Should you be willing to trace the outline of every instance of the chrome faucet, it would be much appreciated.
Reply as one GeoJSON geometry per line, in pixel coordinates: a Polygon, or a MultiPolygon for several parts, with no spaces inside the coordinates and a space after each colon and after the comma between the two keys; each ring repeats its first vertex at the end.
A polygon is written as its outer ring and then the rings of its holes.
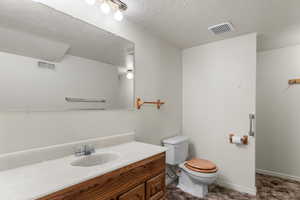
{"type": "Polygon", "coordinates": [[[87,144],[89,145],[84,145],[77,148],[76,148],[75,152],[75,156],[85,156],[90,155],[94,153],[95,153],[95,148],[91,145],[87,144]]]}

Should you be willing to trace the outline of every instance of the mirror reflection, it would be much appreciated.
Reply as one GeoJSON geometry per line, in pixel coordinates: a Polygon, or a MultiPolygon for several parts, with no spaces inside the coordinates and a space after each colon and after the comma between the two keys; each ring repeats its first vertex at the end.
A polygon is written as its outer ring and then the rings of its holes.
{"type": "Polygon", "coordinates": [[[127,40],[100,29],[94,26],[39,4],[32,4],[20,1],[18,7],[24,8],[17,15],[11,6],[6,6],[10,1],[2,1],[0,8],[0,81],[1,98],[0,103],[0,111],[31,111],[97,109],[101,110],[116,109],[128,109],[133,107],[134,97],[134,44],[127,40]]]}

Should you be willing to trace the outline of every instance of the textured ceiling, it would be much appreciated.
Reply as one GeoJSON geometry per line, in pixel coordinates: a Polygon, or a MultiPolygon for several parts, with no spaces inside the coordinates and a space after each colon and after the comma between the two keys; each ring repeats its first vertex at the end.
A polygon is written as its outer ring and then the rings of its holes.
{"type": "MultiPolygon", "coordinates": [[[[278,33],[291,27],[294,27],[300,23],[300,0],[123,0],[128,4],[129,8],[125,16],[130,20],[138,24],[143,26],[155,34],[175,45],[181,48],[186,48],[209,42],[252,32],[258,32],[260,38],[259,41],[263,44],[259,45],[263,49],[264,42],[271,33],[274,39],[274,32],[278,33]],[[209,26],[220,23],[226,21],[230,21],[234,24],[236,31],[232,33],[227,33],[221,36],[213,36],[207,29],[209,26]]],[[[294,35],[300,35],[299,32],[292,31],[294,35]]],[[[287,42],[284,38],[282,41],[287,42]]],[[[270,40],[268,44],[270,47],[270,40]]],[[[300,40],[300,38],[295,37],[300,40]]]]}
{"type": "MultiPolygon", "coordinates": [[[[152,33],[180,48],[187,48],[206,43],[236,36],[252,32],[258,32],[258,50],[265,50],[282,47],[294,44],[300,44],[300,0],[124,0],[128,5],[129,9],[125,12],[126,18],[144,27],[152,33]],[[232,22],[236,29],[234,32],[216,36],[207,30],[209,26],[220,23],[226,21],[232,22]]],[[[41,35],[47,34],[51,38],[59,41],[63,38],[64,43],[70,44],[71,48],[70,52],[75,55],[83,55],[86,57],[95,58],[101,53],[95,54],[95,52],[100,52],[99,45],[100,42],[96,33],[98,29],[94,27],[86,25],[80,25],[80,21],[76,20],[70,21],[70,17],[64,15],[35,3],[30,0],[0,0],[0,25],[13,28],[16,27],[24,31],[30,32],[41,35]]],[[[104,31],[104,35],[110,36],[112,35],[104,31]]],[[[103,39],[102,41],[103,45],[107,39],[103,39]]]]}

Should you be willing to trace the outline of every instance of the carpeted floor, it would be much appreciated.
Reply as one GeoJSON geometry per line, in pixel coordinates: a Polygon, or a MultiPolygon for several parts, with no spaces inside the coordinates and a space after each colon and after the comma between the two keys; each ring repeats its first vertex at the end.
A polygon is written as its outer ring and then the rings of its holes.
{"type": "Polygon", "coordinates": [[[257,200],[300,200],[300,182],[288,180],[283,179],[265,175],[262,175],[258,174],[256,180],[257,178],[257,187],[258,189],[257,200]]]}
{"type": "Polygon", "coordinates": [[[203,199],[197,198],[185,193],[176,187],[176,185],[174,184],[169,185],[167,189],[167,200],[300,200],[300,182],[285,180],[280,178],[258,174],[257,175],[257,188],[258,192],[256,197],[246,194],[241,193],[221,187],[216,185],[213,185],[210,187],[208,196],[203,199]]]}

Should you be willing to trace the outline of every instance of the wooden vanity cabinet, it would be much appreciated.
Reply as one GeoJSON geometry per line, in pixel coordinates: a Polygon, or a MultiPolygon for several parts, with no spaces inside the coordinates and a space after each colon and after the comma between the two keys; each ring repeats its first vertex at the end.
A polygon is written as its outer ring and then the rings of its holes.
{"type": "Polygon", "coordinates": [[[82,183],[70,187],[63,190],[39,199],[37,200],[160,200],[164,199],[165,193],[165,153],[162,153],[146,159],[132,164],[82,183]]]}
{"type": "Polygon", "coordinates": [[[159,200],[163,198],[165,194],[165,174],[163,173],[151,179],[146,182],[146,199],[149,200],[159,200]]]}

